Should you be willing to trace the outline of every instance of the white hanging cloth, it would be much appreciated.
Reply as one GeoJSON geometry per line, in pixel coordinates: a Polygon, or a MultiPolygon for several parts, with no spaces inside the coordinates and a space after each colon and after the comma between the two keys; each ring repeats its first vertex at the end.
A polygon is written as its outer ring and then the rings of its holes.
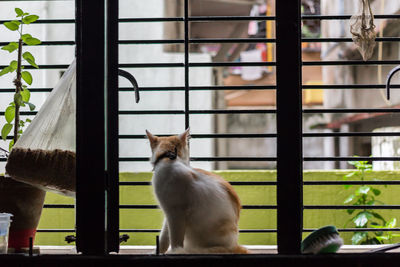
{"type": "Polygon", "coordinates": [[[16,143],[9,155],[6,167],[6,173],[14,179],[19,181],[24,182],[48,191],[54,191],[61,194],[69,196],[75,196],[76,164],[76,159],[75,155],[76,147],[76,62],[74,60],[50,94],[41,108],[35,117],[16,143]]]}

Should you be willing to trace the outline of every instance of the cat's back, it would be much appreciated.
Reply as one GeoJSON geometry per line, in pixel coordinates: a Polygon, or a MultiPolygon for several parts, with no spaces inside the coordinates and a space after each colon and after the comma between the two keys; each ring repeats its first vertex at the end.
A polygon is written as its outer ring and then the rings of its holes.
{"type": "Polygon", "coordinates": [[[195,174],[196,179],[202,179],[207,186],[207,190],[213,191],[214,194],[218,194],[217,196],[220,200],[221,197],[226,199],[234,209],[236,215],[239,215],[241,207],[241,205],[239,197],[235,191],[230,183],[225,180],[220,176],[214,173],[201,169],[195,168],[193,170],[195,174]]]}

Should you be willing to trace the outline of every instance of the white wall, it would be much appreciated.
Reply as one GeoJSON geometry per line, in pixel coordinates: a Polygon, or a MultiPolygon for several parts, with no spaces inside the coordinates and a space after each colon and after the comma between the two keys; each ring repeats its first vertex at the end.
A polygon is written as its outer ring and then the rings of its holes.
{"type": "MultiPolygon", "coordinates": [[[[146,128],[156,134],[174,134],[184,131],[184,115],[149,115],[133,116],[121,115],[120,120],[120,134],[144,134],[146,128]]],[[[184,91],[166,91],[164,92],[142,92],[140,104],[134,103],[134,92],[121,92],[119,98],[121,110],[153,110],[184,109],[184,91]]],[[[74,1],[20,1],[16,2],[0,2],[0,19],[11,19],[14,15],[14,7],[23,7],[24,11],[36,14],[43,18],[74,18],[74,1]]],[[[120,63],[138,63],[183,62],[184,58],[182,53],[164,53],[161,45],[121,45],[119,50],[120,56],[120,63]]],[[[144,68],[142,69],[125,69],[134,75],[140,86],[184,86],[184,73],[183,68],[144,68]]],[[[120,0],[120,17],[163,17],[163,0],[134,0],[120,0]]],[[[39,64],[68,64],[74,59],[74,47],[70,46],[41,47],[27,47],[35,55],[39,64]]],[[[155,23],[120,24],[120,39],[163,39],[163,23],[155,23]]],[[[29,26],[29,33],[43,40],[74,40],[74,24],[58,24],[42,25],[38,24],[29,26]]],[[[150,149],[147,140],[120,140],[120,157],[150,157],[150,149]]],[[[60,70],[32,71],[34,78],[33,87],[54,87],[60,76],[60,70]]],[[[191,115],[191,133],[213,133],[213,121],[211,115],[191,115]]],[[[190,109],[212,109],[212,92],[191,92],[190,99],[190,109]]],[[[212,68],[195,68],[190,71],[190,85],[203,85],[207,86],[212,84],[212,68]]],[[[191,156],[213,156],[213,145],[212,140],[191,140],[191,156]]],[[[121,162],[120,171],[147,171],[152,169],[148,162],[134,163],[128,162],[121,162]]],[[[4,27],[0,27],[0,42],[14,40],[18,37],[15,33],[10,34],[4,27]]],[[[189,59],[193,62],[211,62],[211,57],[206,54],[191,54],[189,59]]],[[[6,105],[11,102],[12,94],[0,94],[0,110],[4,110],[6,105]]],[[[39,107],[46,97],[46,93],[33,94],[32,101],[39,107]]],[[[0,77],[0,88],[11,88],[12,76],[7,77],[0,77]]],[[[8,64],[11,59],[7,52],[0,50],[0,65],[8,64]]],[[[208,169],[212,168],[212,163],[193,162],[194,166],[208,169]]],[[[120,78],[120,86],[130,86],[124,78],[120,78]]],[[[9,147],[4,141],[0,141],[0,146],[4,148],[9,147]]],[[[0,164],[0,173],[4,172],[4,164],[0,164]]],[[[0,120],[1,126],[5,120],[0,120]]]]}

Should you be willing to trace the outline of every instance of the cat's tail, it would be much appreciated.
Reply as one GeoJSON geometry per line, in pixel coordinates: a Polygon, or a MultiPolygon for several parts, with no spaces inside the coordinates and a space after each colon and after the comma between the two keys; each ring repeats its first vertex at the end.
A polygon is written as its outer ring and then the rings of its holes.
{"type": "Polygon", "coordinates": [[[233,251],[234,254],[250,254],[251,252],[246,248],[242,246],[238,245],[237,245],[235,249],[233,251]]]}

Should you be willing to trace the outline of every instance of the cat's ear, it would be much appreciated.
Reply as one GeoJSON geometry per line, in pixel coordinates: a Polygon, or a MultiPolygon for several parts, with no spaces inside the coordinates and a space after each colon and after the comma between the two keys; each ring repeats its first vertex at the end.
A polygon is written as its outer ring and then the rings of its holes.
{"type": "Polygon", "coordinates": [[[147,130],[146,129],[146,134],[150,142],[151,147],[154,147],[156,145],[157,141],[157,137],[152,134],[147,130]]]}
{"type": "Polygon", "coordinates": [[[187,142],[190,137],[190,128],[187,128],[183,133],[179,135],[179,139],[184,142],[187,142]]]}

